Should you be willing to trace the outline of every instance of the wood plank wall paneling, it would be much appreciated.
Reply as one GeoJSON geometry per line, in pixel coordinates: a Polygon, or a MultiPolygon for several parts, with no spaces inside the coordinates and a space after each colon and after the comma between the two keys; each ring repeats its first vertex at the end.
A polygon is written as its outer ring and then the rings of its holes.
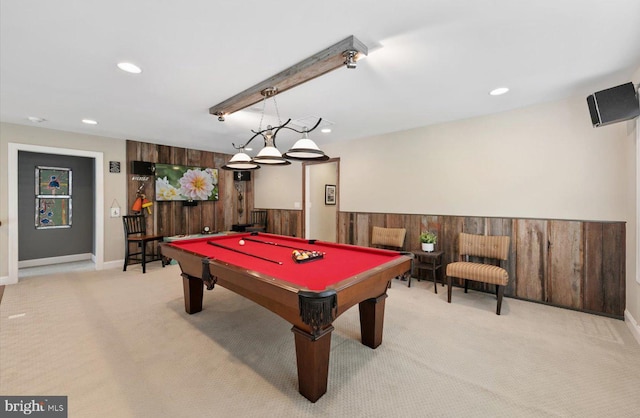
{"type": "Polygon", "coordinates": [[[605,310],[605,295],[603,263],[603,225],[599,223],[589,222],[584,223],[584,245],[585,253],[590,255],[587,259],[585,267],[584,286],[584,293],[585,299],[584,308],[590,310],[605,310]]]}
{"type": "MultiPolygon", "coordinates": [[[[507,296],[619,318],[624,318],[625,300],[625,222],[598,222],[533,219],[469,217],[438,215],[413,215],[348,212],[338,212],[338,242],[343,243],[368,246],[373,226],[390,227],[405,227],[407,231],[404,251],[420,250],[419,235],[424,229],[438,233],[437,249],[444,251],[444,264],[458,260],[458,236],[460,232],[490,235],[506,235],[511,237],[510,255],[504,266],[509,272],[510,282],[504,292],[507,296]]],[[[275,233],[292,233],[281,226],[283,217],[295,211],[269,210],[270,219],[276,220],[278,224],[273,226],[275,233]]],[[[492,293],[496,290],[492,286],[481,283],[472,283],[469,288],[492,293]]],[[[296,235],[302,237],[302,219],[297,218],[296,235]]],[[[291,221],[289,228],[294,228],[291,221]]]]}
{"type": "Polygon", "coordinates": [[[521,298],[547,302],[549,301],[547,291],[547,287],[546,283],[547,279],[546,265],[547,253],[547,238],[546,221],[542,220],[532,220],[524,219],[519,221],[516,233],[512,238],[515,239],[515,246],[512,242],[512,248],[517,254],[518,262],[516,268],[516,277],[526,277],[529,279],[521,281],[517,287],[515,295],[521,298]]]}
{"type": "Polygon", "coordinates": [[[624,315],[626,292],[625,288],[626,284],[626,261],[624,256],[619,256],[626,254],[626,232],[624,223],[605,223],[603,226],[603,245],[602,250],[603,270],[604,308],[603,312],[613,315],[624,315]]]}
{"type": "Polygon", "coordinates": [[[277,234],[298,237],[302,237],[302,223],[301,219],[302,213],[300,210],[291,210],[269,209],[267,211],[267,232],[277,234]]]}
{"type": "Polygon", "coordinates": [[[146,183],[134,180],[131,171],[131,161],[144,161],[154,163],[163,163],[215,168],[220,168],[230,159],[231,155],[152,144],[134,141],[127,141],[126,148],[127,152],[128,200],[128,213],[136,197],[136,192],[142,184],[142,190],[148,199],[153,201],[152,216],[147,216],[147,227],[149,231],[169,236],[181,234],[193,234],[201,232],[203,226],[209,226],[212,231],[229,231],[234,223],[244,222],[249,211],[253,209],[253,180],[244,183],[243,218],[239,217],[238,209],[239,205],[238,194],[234,184],[233,172],[219,169],[219,201],[198,202],[197,206],[184,206],[182,202],[155,202],[155,179],[152,175],[146,183]]]}
{"type": "Polygon", "coordinates": [[[550,302],[555,305],[571,307],[577,309],[582,309],[582,288],[581,283],[584,270],[583,266],[582,223],[575,221],[559,221],[553,220],[548,222],[549,236],[549,286],[550,302]]]}

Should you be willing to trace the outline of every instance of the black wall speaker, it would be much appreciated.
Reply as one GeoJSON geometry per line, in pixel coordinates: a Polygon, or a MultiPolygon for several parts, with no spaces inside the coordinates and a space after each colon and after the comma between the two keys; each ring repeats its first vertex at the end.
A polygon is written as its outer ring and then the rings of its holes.
{"type": "Polygon", "coordinates": [[[627,83],[622,85],[597,92],[587,97],[587,101],[593,126],[597,127],[632,119],[640,115],[640,108],[637,94],[633,83],[627,83]]]}
{"type": "Polygon", "coordinates": [[[234,180],[237,181],[250,181],[251,179],[251,172],[249,171],[234,171],[234,180]]]}
{"type": "Polygon", "coordinates": [[[131,170],[132,174],[145,175],[153,175],[155,171],[155,166],[152,162],[136,161],[132,161],[131,170]]]}

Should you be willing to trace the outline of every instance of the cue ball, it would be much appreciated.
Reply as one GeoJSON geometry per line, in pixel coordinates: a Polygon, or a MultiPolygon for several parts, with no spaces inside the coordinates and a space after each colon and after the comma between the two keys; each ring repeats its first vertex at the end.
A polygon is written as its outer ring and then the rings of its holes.
{"type": "Polygon", "coordinates": [[[243,246],[245,243],[245,241],[241,239],[239,242],[239,245],[243,246]]]}

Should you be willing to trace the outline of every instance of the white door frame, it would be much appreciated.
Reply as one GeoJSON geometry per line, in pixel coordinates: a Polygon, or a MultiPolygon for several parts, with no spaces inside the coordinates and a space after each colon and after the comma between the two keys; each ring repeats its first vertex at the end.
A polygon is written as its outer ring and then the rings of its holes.
{"type": "MultiPolygon", "coordinates": [[[[309,178],[308,171],[312,165],[331,163],[336,163],[336,184],[337,188],[336,193],[339,193],[340,187],[340,157],[336,158],[330,158],[329,160],[316,162],[317,161],[306,161],[302,163],[302,188],[303,186],[302,195],[303,199],[302,210],[302,219],[303,237],[310,240],[309,232],[312,212],[313,210],[307,206],[310,200],[309,195],[309,178]]],[[[338,228],[339,220],[339,211],[340,200],[338,197],[336,208],[336,218],[335,222],[336,234],[336,242],[339,242],[339,232],[338,228]]]]}
{"type": "Polygon", "coordinates": [[[6,282],[1,284],[13,284],[18,283],[18,248],[19,236],[18,219],[19,215],[18,206],[18,155],[19,151],[35,152],[39,153],[76,156],[93,158],[95,161],[94,166],[95,196],[94,201],[95,207],[94,234],[95,265],[97,270],[103,269],[104,259],[104,172],[103,168],[104,162],[103,153],[90,151],[48,147],[28,144],[8,143],[8,253],[8,276],[6,282]]]}

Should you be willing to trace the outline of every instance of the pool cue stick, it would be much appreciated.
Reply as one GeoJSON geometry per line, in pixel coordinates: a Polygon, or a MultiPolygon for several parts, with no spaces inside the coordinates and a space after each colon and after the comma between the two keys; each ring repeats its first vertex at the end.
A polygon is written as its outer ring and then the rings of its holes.
{"type": "Polygon", "coordinates": [[[315,250],[312,250],[302,249],[299,247],[290,246],[276,243],[277,242],[257,240],[250,238],[244,238],[245,241],[248,241],[260,243],[268,245],[278,246],[281,247],[288,248],[305,251],[309,251],[311,252],[315,250]]]}
{"type": "Polygon", "coordinates": [[[207,244],[228,250],[263,260],[281,265],[284,264],[280,261],[278,261],[246,252],[229,247],[216,243],[212,241],[207,241],[207,244]]]}

